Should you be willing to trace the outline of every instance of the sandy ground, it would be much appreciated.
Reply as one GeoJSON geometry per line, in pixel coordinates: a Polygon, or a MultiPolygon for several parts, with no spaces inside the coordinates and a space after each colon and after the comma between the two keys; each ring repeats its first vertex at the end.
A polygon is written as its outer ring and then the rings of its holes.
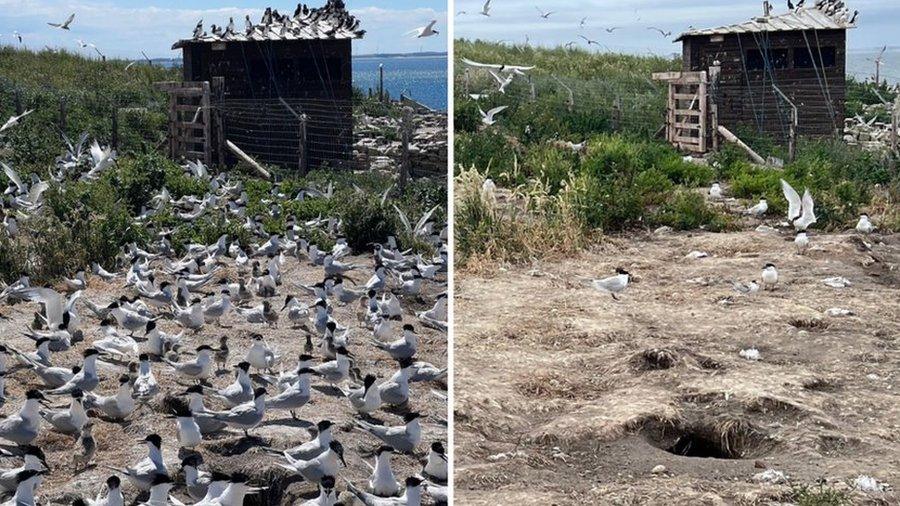
{"type": "MultiPolygon", "coordinates": [[[[286,411],[268,412],[262,425],[250,433],[256,439],[246,440],[240,431],[229,429],[205,442],[199,449],[208,466],[226,471],[244,471],[254,478],[256,484],[271,487],[263,494],[249,497],[246,504],[289,504],[317,495],[317,487],[274,465],[280,460],[260,449],[261,445],[283,449],[308,441],[315,432],[315,422],[330,418],[336,425],[335,438],[343,444],[348,467],[340,472],[338,489],[344,490],[343,478],[363,486],[371,473],[363,460],[373,463],[372,451],[381,445],[376,438],[354,429],[355,412],[344,398],[338,396],[319,380],[313,379],[312,401],[297,412],[301,421],[294,421],[286,411]]],[[[94,467],[74,475],[70,467],[74,439],[50,431],[48,425],[36,442],[46,452],[53,471],[38,490],[41,503],[68,503],[75,494],[94,496],[110,473],[102,465],[123,467],[146,457],[146,445],[135,442],[153,431],[162,435],[165,459],[170,471],[180,470],[175,420],[166,418],[161,402],[168,394],[183,391],[185,386],[177,385],[171,367],[156,362],[153,367],[163,391],[150,406],[142,407],[125,423],[117,424],[95,420],[94,434],[98,444],[94,467]]],[[[291,329],[284,313],[278,328],[250,324],[232,313],[221,321],[228,329],[207,325],[198,334],[186,333],[182,350],[192,350],[200,344],[218,345],[219,335],[229,335],[230,367],[242,360],[249,346],[248,332],[259,332],[285,356],[285,369],[294,368],[305,341],[304,332],[291,329]]],[[[447,442],[447,403],[431,393],[432,389],[445,391],[446,384],[434,382],[411,384],[411,400],[409,408],[424,413],[422,443],[416,455],[394,455],[393,466],[399,480],[420,472],[430,444],[435,441],[447,442]]],[[[446,275],[437,281],[425,281],[422,298],[401,298],[405,313],[402,322],[394,321],[394,329],[398,336],[403,323],[412,323],[421,337],[418,359],[446,367],[447,335],[418,324],[414,311],[432,307],[436,294],[446,291],[446,275]]],[[[357,304],[335,307],[334,318],[352,329],[350,350],[363,374],[373,372],[382,380],[394,373],[397,363],[368,343],[372,332],[358,327],[356,315],[357,304]]],[[[297,287],[300,283],[310,285],[323,279],[323,269],[289,257],[284,272],[284,281],[272,303],[280,308],[286,293],[298,294],[302,303],[313,304],[313,298],[297,287]]],[[[3,342],[28,351],[33,349],[31,341],[21,335],[21,330],[31,321],[38,306],[30,302],[11,306],[0,306],[0,312],[12,320],[0,320],[0,332],[3,342]]],[[[0,411],[4,416],[18,409],[26,389],[40,384],[34,373],[21,370],[9,376],[7,383],[7,402],[0,411]]],[[[82,350],[100,334],[98,323],[87,308],[79,306],[79,313],[85,321],[86,342],[67,352],[53,355],[55,364],[79,365],[82,350]]],[[[100,279],[89,277],[89,287],[82,296],[104,306],[123,293],[122,282],[107,284],[100,279]]],[[[100,392],[106,394],[115,391],[120,370],[112,366],[102,366],[100,392]]],[[[353,277],[364,283],[371,273],[372,258],[359,256],[345,261],[367,266],[353,277]]],[[[389,425],[402,424],[401,411],[380,410],[374,417],[389,425]]],[[[221,371],[211,383],[221,388],[233,381],[232,371],[221,371]]],[[[160,324],[165,332],[176,333],[181,329],[170,319],[160,324]]],[[[228,266],[218,274],[236,280],[236,272],[228,266]]],[[[126,498],[130,501],[136,499],[136,491],[126,484],[126,498]]],[[[214,409],[221,405],[208,400],[207,406],[214,409]]],[[[181,489],[175,489],[175,496],[186,498],[181,489]]],[[[245,305],[257,305],[261,300],[257,297],[245,305]]],[[[1,462],[0,466],[10,467],[13,462],[1,462]]]]}
{"type": "Polygon", "coordinates": [[[812,247],[805,256],[796,255],[791,236],[751,230],[737,233],[649,233],[607,238],[604,244],[573,258],[552,260],[486,274],[456,272],[455,391],[456,503],[461,505],[524,504],[771,504],[790,501],[792,488],[807,485],[818,491],[817,480],[825,478],[828,487],[845,491],[854,504],[900,504],[900,236],[881,237],[871,253],[861,250],[856,234],[812,235],[812,247]],[[732,290],[732,280],[757,280],[766,262],[776,263],[782,278],[776,290],[744,296],[732,290]],[[637,279],[617,301],[590,288],[589,279],[608,276],[621,265],[637,279]],[[888,491],[865,493],[852,490],[851,483],[861,474],[876,478],[888,491]],[[768,469],[785,473],[788,483],[757,483],[753,476],[768,469]],[[825,286],[824,278],[846,276],[853,286],[841,289],[825,286]],[[761,361],[745,360],[738,352],[754,346],[761,352],[761,361]],[[824,314],[830,307],[852,310],[853,316],[831,317],[824,314]],[[694,250],[709,253],[709,258],[685,258],[694,250]]]}

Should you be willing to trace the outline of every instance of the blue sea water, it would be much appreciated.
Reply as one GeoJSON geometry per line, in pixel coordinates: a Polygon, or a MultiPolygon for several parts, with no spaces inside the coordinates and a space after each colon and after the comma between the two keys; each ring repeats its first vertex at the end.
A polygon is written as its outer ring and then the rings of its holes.
{"type": "MultiPolygon", "coordinates": [[[[392,98],[399,98],[401,93],[434,109],[446,111],[448,106],[447,71],[448,60],[446,55],[362,55],[353,57],[353,85],[366,92],[371,88],[373,92],[377,91],[379,74],[378,70],[379,64],[384,64],[385,88],[392,98]]],[[[153,62],[169,67],[181,66],[181,59],[158,59],[153,62]]]]}
{"type": "Polygon", "coordinates": [[[384,64],[384,86],[392,98],[399,98],[401,93],[434,109],[445,111],[448,105],[447,91],[447,57],[443,55],[439,56],[412,55],[408,56],[358,56],[353,58],[353,81],[355,86],[365,91],[371,88],[373,92],[377,92],[379,75],[379,64],[384,64]]]}

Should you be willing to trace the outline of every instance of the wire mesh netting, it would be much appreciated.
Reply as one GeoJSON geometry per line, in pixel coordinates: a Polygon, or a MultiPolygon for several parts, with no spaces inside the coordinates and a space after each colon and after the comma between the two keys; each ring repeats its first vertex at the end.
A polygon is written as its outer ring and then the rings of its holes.
{"type": "Polygon", "coordinates": [[[353,158],[353,105],[352,101],[281,99],[226,99],[212,106],[222,117],[225,138],[237,145],[246,153],[261,162],[276,165],[298,167],[302,155],[303,119],[305,115],[305,134],[307,155],[311,168],[325,163],[343,165],[350,163],[353,158]]]}

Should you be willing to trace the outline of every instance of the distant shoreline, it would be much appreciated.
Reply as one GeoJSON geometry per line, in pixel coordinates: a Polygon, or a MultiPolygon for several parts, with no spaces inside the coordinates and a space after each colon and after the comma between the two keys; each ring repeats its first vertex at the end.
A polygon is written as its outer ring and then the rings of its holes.
{"type": "MultiPolygon", "coordinates": [[[[369,54],[353,55],[354,60],[362,58],[368,59],[383,58],[435,58],[439,57],[448,58],[448,52],[416,52],[414,53],[379,53],[369,54]]],[[[156,64],[161,64],[180,65],[182,60],[181,58],[154,58],[150,60],[156,64]]],[[[142,60],[129,60],[124,61],[144,61],[142,60]]]]}

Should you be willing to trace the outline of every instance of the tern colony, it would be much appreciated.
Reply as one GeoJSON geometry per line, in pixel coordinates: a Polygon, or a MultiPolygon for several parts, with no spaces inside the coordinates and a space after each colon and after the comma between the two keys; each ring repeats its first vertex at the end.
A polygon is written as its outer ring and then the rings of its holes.
{"type": "MultiPolygon", "coordinates": [[[[783,178],[780,182],[783,195],[788,204],[786,220],[781,226],[795,231],[794,243],[799,255],[804,255],[809,248],[810,240],[807,231],[817,220],[815,213],[815,204],[811,193],[807,187],[802,196],[783,178]]],[[[736,292],[746,295],[758,292],[760,288],[774,291],[779,281],[779,274],[775,265],[771,262],[764,265],[758,281],[754,280],[747,282],[733,281],[733,287],[736,292]]],[[[630,273],[620,267],[614,276],[593,281],[592,285],[599,292],[611,295],[613,299],[618,300],[617,294],[624,292],[631,279],[630,273]]],[[[745,210],[743,214],[762,220],[769,210],[768,201],[762,197],[759,202],[745,210]]],[[[858,233],[865,235],[873,233],[877,228],[871,221],[867,214],[861,214],[855,228],[858,233]]],[[[708,198],[713,201],[721,201],[726,198],[722,186],[719,182],[713,182],[708,191],[708,198]]],[[[707,255],[701,252],[699,257],[707,255]]]]}
{"type": "MultiPolygon", "coordinates": [[[[175,229],[157,230],[156,243],[145,249],[131,243],[119,254],[120,270],[95,264],[62,281],[58,288],[34,286],[27,277],[0,286],[0,304],[34,312],[34,321],[23,329],[5,323],[0,348],[0,405],[7,408],[0,422],[0,496],[14,505],[34,505],[44,476],[68,476],[94,463],[103,454],[94,440],[96,433],[158,413],[178,437],[142,433],[137,443],[146,447],[146,457],[135,462],[112,462],[108,479],[75,503],[112,506],[124,504],[124,497],[136,492],[146,504],[241,505],[245,496],[261,490],[247,476],[206,466],[204,442],[231,434],[247,436],[261,425],[279,424],[279,412],[312,420],[317,429],[307,442],[291,448],[266,448],[273,465],[316,486],[319,495],[304,504],[333,506],[342,487],[368,505],[417,505],[426,494],[439,503],[446,500],[447,456],[443,442],[422,440],[425,423],[446,423],[446,413],[420,413],[411,399],[415,390],[446,402],[446,394],[426,386],[430,381],[442,386],[447,368],[416,359],[426,342],[419,337],[422,326],[446,333],[447,227],[432,222],[433,209],[414,224],[397,208],[409,236],[434,246],[435,258],[400,250],[392,236],[354,263],[338,217],[324,217],[303,223],[287,216],[285,230],[275,234],[264,233],[261,216],[249,216],[243,182],[223,174],[213,177],[202,163],[191,163],[184,168],[191,176],[209,182],[209,193],[175,199],[163,188],[134,222],[142,223],[167,208],[184,224],[210,213],[222,213],[259,239],[247,249],[223,236],[213,244],[187,244],[185,254],[177,257],[171,238],[175,229]],[[334,430],[356,430],[375,450],[370,480],[353,484],[340,477],[347,451],[334,430]],[[73,466],[49,465],[41,445],[50,431],[71,439],[69,454],[73,466]],[[421,471],[406,477],[395,476],[390,459],[400,453],[421,471]],[[215,337],[229,320],[253,329],[241,337],[215,337]],[[314,230],[334,238],[334,248],[322,251],[304,235],[314,230]],[[329,390],[341,413],[330,420],[318,413],[329,390]],[[369,368],[379,361],[395,364],[390,376],[381,379],[369,368]],[[308,284],[291,282],[289,276],[301,268],[317,276],[308,284]],[[217,382],[218,372],[228,366],[235,372],[231,383],[217,382]],[[163,448],[179,447],[180,462],[166,461],[163,448]],[[266,338],[280,326],[289,328],[289,337],[266,338]],[[13,346],[12,336],[20,334],[29,346],[13,346]],[[278,345],[303,351],[289,357],[278,345]],[[22,396],[6,394],[14,384],[22,396]]],[[[9,165],[2,165],[10,183],[2,198],[3,233],[16,238],[18,221],[42,212],[42,194],[52,184],[95,179],[114,162],[116,153],[95,143],[88,151],[85,136],[69,146],[50,173],[51,180],[21,178],[9,165]]],[[[287,199],[334,198],[334,190],[308,188],[287,196],[276,183],[269,201],[272,215],[280,212],[276,202],[287,199]]]]}

